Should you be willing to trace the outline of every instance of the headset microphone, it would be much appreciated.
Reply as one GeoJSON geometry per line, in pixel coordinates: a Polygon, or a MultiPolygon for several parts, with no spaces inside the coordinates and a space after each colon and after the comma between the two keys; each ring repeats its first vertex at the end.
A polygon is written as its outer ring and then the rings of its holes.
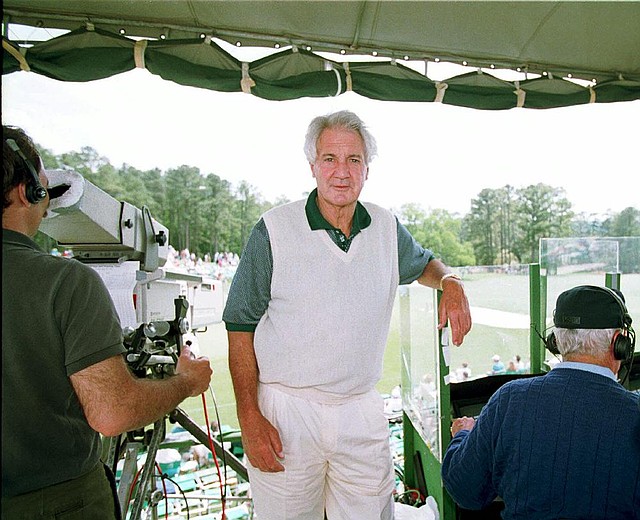
{"type": "Polygon", "coordinates": [[[545,348],[555,356],[559,356],[560,354],[556,342],[555,336],[553,332],[549,333],[546,337],[542,335],[538,331],[536,327],[534,327],[534,330],[545,346],[545,348]]]}
{"type": "Polygon", "coordinates": [[[28,201],[33,204],[37,204],[46,198],[47,194],[47,190],[42,185],[37,172],[33,165],[19,147],[14,139],[6,139],[6,141],[9,146],[22,160],[26,166],[27,170],[30,174],[25,187],[25,193],[28,201]]]}

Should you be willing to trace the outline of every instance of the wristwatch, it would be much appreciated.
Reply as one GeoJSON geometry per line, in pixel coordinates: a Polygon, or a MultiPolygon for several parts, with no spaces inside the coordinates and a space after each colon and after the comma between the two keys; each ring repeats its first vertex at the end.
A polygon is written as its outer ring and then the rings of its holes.
{"type": "Polygon", "coordinates": [[[461,277],[458,275],[454,273],[447,273],[442,276],[442,277],[440,281],[440,290],[443,290],[443,282],[447,279],[451,278],[455,279],[459,281],[462,281],[461,277]]]}

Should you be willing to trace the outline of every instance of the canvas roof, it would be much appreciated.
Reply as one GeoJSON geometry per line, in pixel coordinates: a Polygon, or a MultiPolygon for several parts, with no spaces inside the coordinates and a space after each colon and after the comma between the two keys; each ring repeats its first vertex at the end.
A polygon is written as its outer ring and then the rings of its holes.
{"type": "Polygon", "coordinates": [[[141,67],[176,83],[223,91],[244,91],[268,99],[291,99],[304,96],[334,96],[349,90],[374,99],[439,102],[484,109],[539,108],[640,99],[640,2],[513,1],[509,2],[423,1],[235,1],[206,0],[4,0],[3,22],[72,30],[64,36],[30,45],[3,38],[3,74],[22,69],[69,81],[89,81],[141,67]],[[482,70],[435,82],[414,65],[437,61],[463,64],[482,70]],[[219,45],[220,40],[244,46],[261,46],[273,53],[246,64],[219,45]],[[519,73],[518,80],[499,79],[493,70],[510,69],[519,73]]]}

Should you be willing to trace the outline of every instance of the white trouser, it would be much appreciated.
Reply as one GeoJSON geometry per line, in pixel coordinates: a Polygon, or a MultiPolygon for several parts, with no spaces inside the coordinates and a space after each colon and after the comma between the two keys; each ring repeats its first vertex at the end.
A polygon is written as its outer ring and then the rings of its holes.
{"type": "Polygon", "coordinates": [[[316,402],[286,393],[269,385],[260,384],[259,399],[261,411],[279,432],[283,446],[285,471],[276,473],[263,472],[248,464],[249,476],[256,514],[258,520],[323,520],[326,509],[327,520],[393,520],[394,504],[392,494],[394,486],[394,474],[390,451],[388,423],[383,413],[383,400],[375,390],[342,402],[330,404],[316,402]]]}

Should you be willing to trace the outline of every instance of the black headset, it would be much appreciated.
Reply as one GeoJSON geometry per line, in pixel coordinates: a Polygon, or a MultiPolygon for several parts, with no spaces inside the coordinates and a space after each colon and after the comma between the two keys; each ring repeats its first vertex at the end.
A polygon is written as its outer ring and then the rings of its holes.
{"type": "Polygon", "coordinates": [[[31,161],[29,161],[14,139],[5,139],[10,148],[21,158],[25,165],[27,170],[30,174],[28,177],[25,187],[26,199],[33,204],[37,204],[46,198],[47,194],[47,190],[42,185],[40,181],[39,176],[31,161]]]}
{"type": "MultiPolygon", "coordinates": [[[[618,305],[620,310],[620,315],[622,323],[622,332],[616,332],[612,340],[614,359],[626,362],[630,361],[634,354],[635,348],[635,333],[631,325],[632,319],[623,300],[616,292],[609,288],[597,286],[588,286],[591,288],[598,290],[611,296],[618,305]]],[[[547,349],[556,356],[560,354],[554,333],[552,331],[543,341],[547,349]]]]}

